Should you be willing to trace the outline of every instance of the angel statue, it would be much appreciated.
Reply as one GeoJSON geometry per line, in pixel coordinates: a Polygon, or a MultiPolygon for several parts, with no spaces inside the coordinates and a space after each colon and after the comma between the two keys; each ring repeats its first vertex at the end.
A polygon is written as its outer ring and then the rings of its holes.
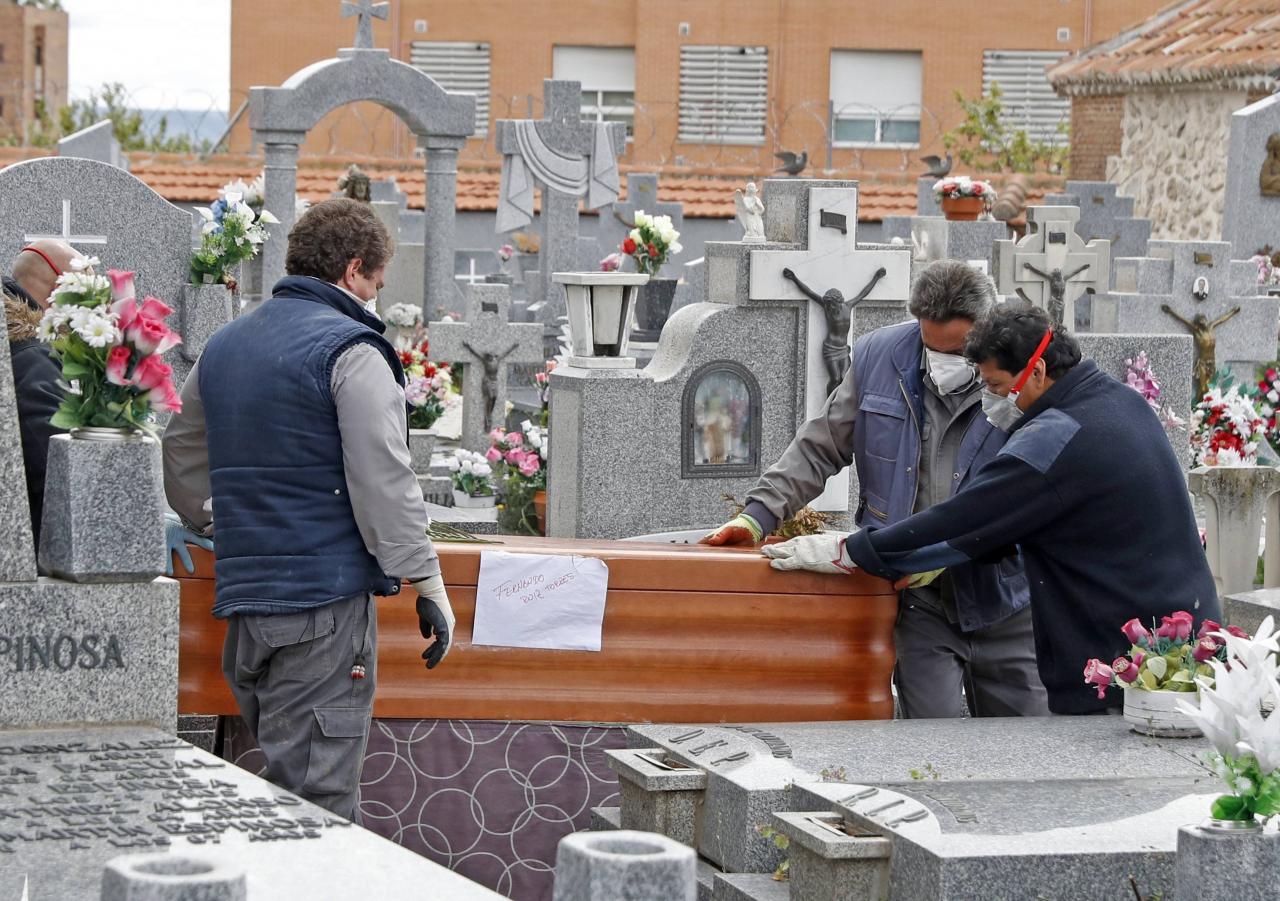
{"type": "Polygon", "coordinates": [[[765,239],[762,219],[764,208],[754,182],[748,182],[745,193],[741,190],[736,190],[734,195],[737,219],[744,229],[743,243],[764,243],[765,239]]]}

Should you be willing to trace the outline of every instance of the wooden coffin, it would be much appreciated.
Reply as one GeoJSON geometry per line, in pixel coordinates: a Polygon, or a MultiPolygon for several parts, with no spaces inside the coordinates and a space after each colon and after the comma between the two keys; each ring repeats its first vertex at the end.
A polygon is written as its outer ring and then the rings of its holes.
{"type": "MultiPolygon", "coordinates": [[[[775,572],[754,549],[504,537],[501,545],[438,544],[443,573],[457,619],[456,643],[445,662],[431,672],[425,669],[412,589],[379,601],[379,652],[375,715],[384,718],[441,718],[628,723],[643,722],[763,722],[892,718],[893,629],[898,600],[889,583],[861,573],[850,576],[775,572]],[[501,648],[470,645],[480,554],[489,549],[598,557],[608,564],[608,588],[601,652],[501,648]]],[[[211,616],[214,590],[212,554],[192,548],[197,572],[181,579],[180,712],[229,715],[238,712],[220,669],[225,623],[211,616]]]]}

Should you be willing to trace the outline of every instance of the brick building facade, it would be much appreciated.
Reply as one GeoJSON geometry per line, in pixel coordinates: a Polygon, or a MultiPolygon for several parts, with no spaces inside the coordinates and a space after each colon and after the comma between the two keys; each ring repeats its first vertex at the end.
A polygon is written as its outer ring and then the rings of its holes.
{"type": "Polygon", "coordinates": [[[54,116],[68,100],[68,16],[66,12],[31,8],[0,0],[0,140],[15,135],[25,139],[39,103],[54,116]]]}
{"type": "MultiPolygon", "coordinates": [[[[808,151],[813,169],[832,168],[914,172],[921,154],[941,151],[940,135],[960,119],[954,92],[976,97],[993,80],[1000,81],[1014,121],[1048,136],[1069,108],[1054,95],[1043,75],[1047,63],[1140,21],[1162,6],[1165,0],[1058,0],[1032,3],[1016,0],[938,4],[932,0],[899,0],[888,7],[880,0],[725,0],[693,4],[676,0],[489,0],[463,4],[441,0],[391,0],[389,19],[374,22],[374,43],[433,75],[449,89],[473,91],[480,99],[477,133],[463,159],[497,159],[491,139],[494,119],[540,115],[541,80],[550,76],[582,80],[584,115],[628,121],[633,132],[627,162],[644,165],[772,167],[774,150],[808,151]]],[[[233,114],[252,85],[274,85],[352,41],[355,23],[339,19],[337,0],[232,0],[231,103],[233,114]]],[[[391,113],[370,104],[333,112],[312,134],[306,151],[405,157],[414,146],[391,113]]],[[[246,115],[232,132],[231,150],[247,151],[250,141],[246,115]]]]}

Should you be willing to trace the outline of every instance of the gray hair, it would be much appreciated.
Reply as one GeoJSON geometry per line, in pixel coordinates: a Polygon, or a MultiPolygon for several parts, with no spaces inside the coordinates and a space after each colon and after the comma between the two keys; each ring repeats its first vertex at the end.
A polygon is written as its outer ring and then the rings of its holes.
{"type": "Polygon", "coordinates": [[[964,318],[975,322],[988,313],[996,304],[997,296],[994,284],[990,278],[964,262],[955,260],[940,260],[931,264],[919,273],[911,290],[909,312],[916,318],[942,323],[958,318],[964,318]]]}

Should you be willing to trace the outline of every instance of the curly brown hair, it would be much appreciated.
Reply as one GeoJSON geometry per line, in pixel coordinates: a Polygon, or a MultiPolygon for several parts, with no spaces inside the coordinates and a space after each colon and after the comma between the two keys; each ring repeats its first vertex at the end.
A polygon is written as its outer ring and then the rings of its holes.
{"type": "Polygon", "coordinates": [[[311,276],[333,283],[340,282],[351,260],[361,260],[361,271],[368,275],[382,268],[394,255],[394,244],[386,229],[368,204],[345,198],[338,198],[317,203],[305,212],[289,233],[285,267],[288,275],[311,276]]]}

